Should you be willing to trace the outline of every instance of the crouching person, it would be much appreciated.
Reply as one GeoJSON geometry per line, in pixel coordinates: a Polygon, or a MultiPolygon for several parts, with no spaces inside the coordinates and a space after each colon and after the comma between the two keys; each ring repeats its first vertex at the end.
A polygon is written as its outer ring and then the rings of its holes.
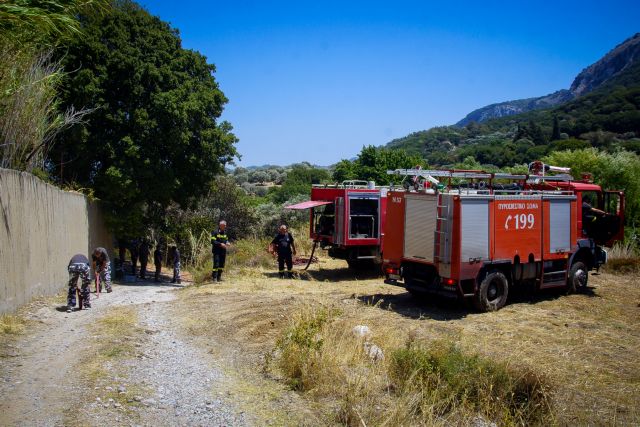
{"type": "Polygon", "coordinates": [[[68,286],[69,286],[67,302],[67,312],[72,312],[75,307],[76,303],[77,284],[79,277],[82,282],[80,292],[80,296],[79,307],[87,309],[91,307],[90,302],[90,268],[88,258],[82,254],[76,254],[70,259],[68,266],[69,279],[68,286]]]}
{"type": "Polygon", "coordinates": [[[107,293],[112,292],[111,277],[111,269],[110,260],[106,248],[98,247],[93,250],[92,257],[92,266],[94,270],[96,275],[96,280],[99,276],[100,280],[100,288],[104,284],[107,293]]]}

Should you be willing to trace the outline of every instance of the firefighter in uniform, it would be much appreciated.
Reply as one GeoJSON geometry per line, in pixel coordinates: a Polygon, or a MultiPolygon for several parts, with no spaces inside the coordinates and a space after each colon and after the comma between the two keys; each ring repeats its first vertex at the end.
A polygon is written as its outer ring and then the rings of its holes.
{"type": "Polygon", "coordinates": [[[286,264],[288,277],[292,278],[292,268],[293,264],[292,255],[296,254],[294,239],[292,235],[288,233],[286,225],[282,224],[279,228],[279,232],[274,238],[271,243],[271,253],[277,251],[278,258],[279,278],[285,278],[285,262],[286,264]]]}
{"type": "Polygon", "coordinates": [[[71,312],[75,308],[78,277],[82,281],[80,293],[80,306],[86,309],[90,308],[90,268],[88,258],[82,254],[76,254],[70,259],[68,266],[69,279],[68,286],[67,312],[71,312]]]}
{"type": "Polygon", "coordinates": [[[230,245],[226,229],[227,223],[223,220],[219,222],[219,227],[216,233],[211,232],[211,238],[213,258],[212,281],[221,281],[223,271],[225,264],[227,247],[230,245]]]}
{"type": "Polygon", "coordinates": [[[111,266],[109,257],[105,248],[98,247],[93,250],[92,257],[92,266],[95,272],[96,278],[99,274],[100,280],[100,288],[104,284],[107,293],[112,292],[111,279],[111,266]]]}

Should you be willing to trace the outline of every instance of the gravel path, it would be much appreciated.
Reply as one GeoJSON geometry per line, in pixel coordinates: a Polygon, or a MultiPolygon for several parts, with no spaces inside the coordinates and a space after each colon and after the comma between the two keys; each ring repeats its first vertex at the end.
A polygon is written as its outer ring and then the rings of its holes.
{"type": "Polygon", "coordinates": [[[141,324],[147,332],[153,332],[147,347],[146,357],[130,367],[129,382],[141,384],[154,390],[154,395],[141,401],[147,409],[141,412],[143,424],[153,426],[161,425],[190,426],[231,426],[248,424],[243,413],[234,408],[227,395],[224,384],[225,378],[219,368],[210,363],[211,356],[204,354],[196,347],[178,336],[169,319],[164,316],[164,304],[146,305],[140,314],[141,324]]]}
{"type": "Polygon", "coordinates": [[[225,376],[213,363],[211,355],[205,354],[178,335],[164,314],[166,306],[175,296],[172,287],[145,282],[114,285],[114,292],[92,299],[92,309],[69,313],[59,311],[50,305],[32,306],[27,317],[40,323],[33,328],[5,353],[7,357],[0,359],[0,426],[54,426],[69,424],[69,409],[89,396],[97,394],[96,390],[88,390],[78,378],[77,368],[82,362],[77,357],[91,342],[87,325],[108,312],[111,306],[132,305],[138,309],[141,326],[150,334],[149,345],[144,349],[145,357],[133,359],[124,366],[124,378],[113,378],[114,381],[141,386],[149,394],[141,397],[133,418],[119,407],[98,402],[86,402],[83,408],[87,413],[89,422],[94,425],[130,425],[134,419],[137,424],[153,426],[248,425],[247,416],[234,408],[224,389],[225,376]]]}

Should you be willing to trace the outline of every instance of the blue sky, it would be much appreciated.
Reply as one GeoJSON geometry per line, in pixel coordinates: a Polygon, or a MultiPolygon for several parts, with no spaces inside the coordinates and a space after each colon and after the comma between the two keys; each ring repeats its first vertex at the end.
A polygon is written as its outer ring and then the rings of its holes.
{"type": "Polygon", "coordinates": [[[237,146],[242,158],[238,165],[287,164],[304,161],[325,165],[356,156],[363,145],[383,145],[393,139],[438,125],[453,124],[474,109],[496,102],[542,95],[570,86],[575,75],[624,40],[640,30],[640,2],[614,1],[499,2],[485,1],[439,2],[419,1],[368,2],[304,1],[180,1],[141,0],[141,4],[180,31],[184,47],[200,51],[217,67],[216,78],[229,101],[222,117],[231,122],[240,141],[237,146]]]}

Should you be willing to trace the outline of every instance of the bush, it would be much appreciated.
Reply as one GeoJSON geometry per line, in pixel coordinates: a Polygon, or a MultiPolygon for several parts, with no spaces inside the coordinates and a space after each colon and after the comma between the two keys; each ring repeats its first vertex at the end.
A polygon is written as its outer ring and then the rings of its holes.
{"type": "Polygon", "coordinates": [[[299,194],[293,197],[281,204],[270,202],[259,205],[256,210],[256,215],[259,219],[253,231],[254,236],[262,237],[273,236],[277,232],[279,225],[284,224],[290,228],[296,228],[308,223],[309,219],[309,210],[298,210],[286,209],[285,206],[295,204],[309,199],[308,195],[299,194]]]}
{"type": "Polygon", "coordinates": [[[501,363],[475,355],[465,354],[452,343],[435,343],[431,348],[423,348],[410,341],[405,348],[396,349],[392,352],[389,373],[390,379],[399,394],[416,396],[414,410],[419,413],[425,411],[434,412],[439,416],[458,411],[462,413],[480,413],[489,418],[507,424],[522,424],[527,425],[547,419],[551,411],[550,389],[539,375],[527,368],[516,369],[501,363]]]}
{"type": "Polygon", "coordinates": [[[278,341],[276,345],[281,354],[278,365],[283,374],[287,377],[290,386],[296,390],[309,390],[318,385],[316,380],[320,377],[316,368],[321,367],[317,362],[323,345],[322,330],[325,325],[332,318],[332,312],[324,307],[317,309],[305,309],[295,314],[289,327],[278,341]]]}

